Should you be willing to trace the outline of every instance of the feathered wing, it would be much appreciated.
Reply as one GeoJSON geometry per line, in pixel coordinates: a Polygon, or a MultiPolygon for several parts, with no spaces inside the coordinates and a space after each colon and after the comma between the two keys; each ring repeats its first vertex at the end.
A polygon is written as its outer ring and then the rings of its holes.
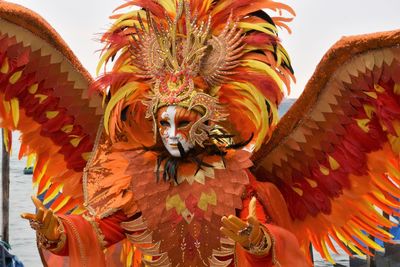
{"type": "Polygon", "coordinates": [[[344,38],[332,47],[323,58],[302,95],[280,122],[274,132],[270,142],[262,147],[254,156],[255,165],[252,171],[259,181],[269,181],[277,186],[285,198],[293,224],[293,229],[306,249],[310,240],[323,257],[331,261],[327,246],[336,252],[331,240],[335,241],[347,252],[349,248],[357,253],[369,253],[367,246],[377,249],[380,247],[368,238],[369,234],[384,241],[390,241],[390,235],[383,228],[394,226],[392,222],[384,218],[376,207],[390,214],[398,214],[400,191],[400,166],[399,162],[400,144],[400,31],[388,32],[344,38]]]}
{"type": "MultiPolygon", "coordinates": [[[[69,48],[51,26],[36,14],[20,6],[2,1],[0,5],[0,106],[1,126],[8,132],[15,130],[21,131],[21,144],[20,156],[35,154],[37,160],[32,182],[38,187],[38,195],[43,195],[45,203],[58,213],[64,213],[73,209],[78,213],[79,207],[83,202],[82,183],[82,173],[93,147],[102,116],[101,99],[98,95],[88,96],[88,88],[92,81],[90,74],[85,70],[69,48]]],[[[7,146],[11,146],[10,139],[7,146]]],[[[12,136],[7,133],[6,137],[12,136]]]]}

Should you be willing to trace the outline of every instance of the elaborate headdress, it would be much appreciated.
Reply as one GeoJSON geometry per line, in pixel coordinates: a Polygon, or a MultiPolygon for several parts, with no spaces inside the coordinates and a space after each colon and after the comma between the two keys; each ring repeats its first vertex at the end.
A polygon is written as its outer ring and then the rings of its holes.
{"type": "Polygon", "coordinates": [[[289,57],[279,42],[276,26],[286,27],[284,18],[271,18],[261,9],[266,8],[278,11],[286,10],[293,14],[291,8],[283,4],[268,0],[244,0],[240,1],[220,0],[160,0],[135,0],[127,3],[118,9],[139,5],[141,9],[113,16],[117,20],[102,39],[106,44],[99,66],[105,65],[116,58],[112,70],[99,79],[96,85],[104,89],[108,88],[109,99],[104,120],[106,129],[114,140],[120,135],[116,134],[121,131],[137,145],[150,145],[156,130],[154,126],[156,112],[161,106],[174,105],[199,110],[203,117],[191,128],[190,138],[200,146],[208,139],[214,124],[222,127],[242,140],[254,135],[253,144],[256,150],[268,138],[277,119],[276,109],[283,96],[283,85],[289,88],[290,78],[293,78],[289,57]],[[149,123],[149,117],[154,120],[149,123]]]}

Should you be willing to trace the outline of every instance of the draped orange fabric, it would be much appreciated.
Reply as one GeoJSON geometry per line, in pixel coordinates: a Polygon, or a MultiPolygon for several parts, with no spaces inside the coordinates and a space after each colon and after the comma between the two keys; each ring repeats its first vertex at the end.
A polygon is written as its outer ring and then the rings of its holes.
{"type": "Polygon", "coordinates": [[[100,267],[106,267],[104,253],[93,227],[90,223],[80,216],[68,215],[70,216],[60,215],[67,237],[67,242],[64,249],[58,253],[61,255],[51,254],[45,251],[44,252],[44,258],[48,266],[58,266],[81,267],[89,267],[93,266],[100,267]]]}

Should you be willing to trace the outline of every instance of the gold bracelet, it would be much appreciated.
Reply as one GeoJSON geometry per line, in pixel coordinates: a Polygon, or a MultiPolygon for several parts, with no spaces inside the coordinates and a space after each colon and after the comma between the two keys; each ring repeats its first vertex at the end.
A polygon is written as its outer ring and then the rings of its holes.
{"type": "Polygon", "coordinates": [[[255,255],[260,256],[264,256],[268,254],[270,250],[272,245],[272,241],[271,237],[264,227],[260,227],[260,229],[262,236],[261,240],[257,243],[259,244],[250,244],[248,251],[252,254],[255,255]]]}
{"type": "Polygon", "coordinates": [[[62,221],[57,216],[58,226],[58,230],[60,234],[60,236],[58,240],[49,240],[42,232],[38,231],[36,232],[38,243],[40,247],[53,252],[57,252],[61,250],[64,246],[66,242],[66,236],[64,227],[62,221]]]}
{"type": "Polygon", "coordinates": [[[45,235],[42,232],[38,231],[37,230],[36,234],[39,246],[44,249],[48,250],[57,245],[59,241],[60,240],[51,240],[47,239],[45,235]]]}

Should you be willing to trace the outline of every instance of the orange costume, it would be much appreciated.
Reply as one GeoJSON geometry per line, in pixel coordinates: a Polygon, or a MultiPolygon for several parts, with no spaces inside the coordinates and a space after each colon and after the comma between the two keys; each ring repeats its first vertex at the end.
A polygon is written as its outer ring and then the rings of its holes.
{"type": "MultiPolygon", "coordinates": [[[[184,182],[177,187],[172,185],[159,185],[154,178],[154,161],[147,159],[139,170],[134,170],[131,177],[142,177],[131,185],[128,178],[125,185],[111,183],[106,192],[117,192],[117,188],[125,187],[129,191],[128,187],[133,186],[132,190],[138,198],[135,206],[128,202],[119,211],[113,212],[106,203],[120,197],[111,193],[101,200],[94,200],[101,192],[88,192],[93,201],[87,208],[98,217],[61,216],[67,234],[68,246],[55,253],[61,256],[69,255],[73,262],[72,266],[84,266],[86,262],[100,266],[120,266],[119,256],[124,247],[120,242],[126,238],[135,245],[134,266],[140,266],[141,261],[150,266],[178,265],[193,266],[308,266],[304,255],[301,251],[295,236],[281,226],[289,226],[290,218],[286,208],[283,198],[273,184],[257,183],[254,178],[246,169],[250,164],[247,151],[240,158],[226,158],[226,169],[219,169],[203,183],[196,179],[192,184],[184,182]],[[244,220],[248,215],[248,205],[252,196],[257,196],[258,186],[263,194],[263,198],[260,197],[256,207],[257,216],[272,237],[272,252],[262,256],[253,255],[220,234],[219,226],[222,215],[233,213],[240,210],[239,214],[244,220]],[[153,195],[146,195],[142,188],[154,188],[153,195]],[[77,236],[73,228],[79,229],[79,233],[85,232],[85,237],[77,236]],[[266,197],[274,199],[274,203],[263,204],[266,197]],[[275,222],[268,214],[278,212],[275,222]],[[103,250],[107,246],[107,258],[102,257],[103,250]],[[268,207],[272,204],[275,205],[270,212],[268,207]],[[222,189],[221,182],[226,186],[222,189]]],[[[140,156],[140,152],[124,152],[117,156],[114,152],[106,165],[115,167],[116,162],[123,162],[125,166],[136,166],[146,155],[140,156]],[[125,162],[128,158],[131,162],[125,162]]],[[[51,255],[48,260],[49,266],[61,266],[64,257],[58,258],[51,255]]],[[[88,177],[88,190],[92,190],[99,181],[88,177]]],[[[95,164],[96,168],[108,168],[95,164]]],[[[187,182],[192,177],[187,177],[187,182]]]]}
{"type": "Polygon", "coordinates": [[[400,149],[400,31],[344,38],[329,50],[320,63],[301,97],[278,124],[277,108],[294,77],[289,57],[278,37],[278,28],[288,29],[286,14],[294,16],[294,11],[287,5],[270,0],[131,0],[121,6],[112,17],[114,25],[102,36],[103,48],[98,71],[105,70],[96,80],[92,79],[57,33],[39,16],[19,6],[0,1],[0,114],[7,145],[11,145],[11,130],[22,132],[20,156],[35,154],[37,159],[33,182],[43,203],[37,214],[24,215],[36,231],[43,262],[49,266],[200,266],[311,266],[308,257],[310,243],[325,259],[334,262],[327,248],[336,253],[335,243],[348,253],[371,254],[369,248],[382,249],[369,236],[390,242],[391,236],[385,229],[395,225],[378,212],[376,207],[390,214],[398,214],[400,191],[400,168],[398,158],[400,149]],[[278,17],[270,17],[264,10],[277,11],[278,17]]]}
{"type": "MultiPolygon", "coordinates": [[[[143,260],[149,266],[166,266],[171,262],[173,267],[182,264],[189,266],[274,266],[278,264],[282,266],[310,266],[306,262],[304,255],[301,251],[295,236],[281,226],[287,225],[290,219],[288,213],[281,213],[278,218],[279,222],[272,221],[271,217],[267,216],[268,207],[262,203],[262,197],[257,203],[257,215],[273,238],[273,247],[269,255],[257,256],[253,255],[239,246],[235,246],[234,242],[220,235],[219,226],[222,215],[241,209],[239,216],[245,219],[248,215],[248,207],[251,197],[257,195],[256,187],[261,187],[264,193],[276,200],[273,210],[288,210],[278,190],[271,184],[258,184],[252,175],[241,168],[248,167],[249,161],[241,162],[242,166],[230,165],[235,159],[227,159],[227,168],[214,171],[213,179],[202,184],[197,181],[192,184],[186,183],[176,187],[165,185],[158,189],[152,172],[154,161],[139,169],[143,174],[140,181],[135,186],[146,187],[153,186],[156,192],[151,196],[140,195],[134,208],[141,211],[132,210],[132,204],[125,205],[122,209],[109,215],[112,211],[104,207],[105,200],[89,205],[88,209],[94,212],[98,217],[65,216],[61,216],[67,235],[68,245],[56,253],[61,256],[69,255],[73,262],[72,266],[84,266],[85,262],[94,263],[98,266],[120,266],[119,256],[124,247],[120,242],[126,238],[135,245],[135,256],[133,260],[133,265],[138,267],[143,260]],[[81,233],[86,233],[83,240],[81,235],[75,236],[74,227],[81,233]],[[101,257],[104,246],[108,248],[106,258],[101,257]],[[230,181],[228,188],[226,181],[230,181]]],[[[64,261],[64,257],[58,258],[51,255],[48,260],[50,266],[57,265],[64,261]]],[[[137,152],[124,153],[124,156],[134,161],[139,160],[136,156],[137,152]]],[[[112,201],[117,196],[110,194],[106,200],[112,201]]],[[[113,184],[107,191],[113,191],[118,185],[113,184]]],[[[124,161],[119,157],[117,161],[124,161]]],[[[94,197],[100,192],[95,192],[94,197]]]]}

